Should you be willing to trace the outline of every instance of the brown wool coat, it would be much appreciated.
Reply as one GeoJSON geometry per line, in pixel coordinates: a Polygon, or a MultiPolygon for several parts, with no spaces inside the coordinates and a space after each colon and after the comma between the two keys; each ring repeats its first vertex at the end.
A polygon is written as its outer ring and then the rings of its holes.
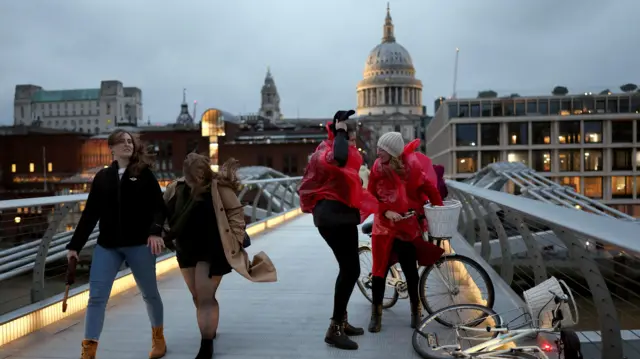
{"type": "MultiPolygon", "coordinates": [[[[256,254],[250,262],[249,256],[242,245],[244,238],[245,231],[244,208],[238,199],[234,190],[226,186],[218,186],[217,180],[213,180],[211,187],[211,192],[214,208],[218,213],[216,217],[222,243],[225,253],[226,258],[232,268],[240,275],[253,282],[273,282],[277,281],[277,273],[276,269],[268,255],[262,251],[256,254]]],[[[184,176],[168,185],[164,194],[165,203],[168,203],[175,194],[176,186],[178,182],[184,182],[184,176]]]]}

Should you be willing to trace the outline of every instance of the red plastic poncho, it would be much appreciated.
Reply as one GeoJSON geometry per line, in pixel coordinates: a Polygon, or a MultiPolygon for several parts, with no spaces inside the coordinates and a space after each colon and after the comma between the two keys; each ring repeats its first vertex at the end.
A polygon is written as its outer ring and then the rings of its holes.
{"type": "Polygon", "coordinates": [[[367,193],[362,187],[362,183],[358,173],[363,162],[361,155],[355,146],[350,146],[347,163],[344,167],[338,167],[333,158],[333,144],[334,136],[327,125],[329,138],[320,144],[310,158],[298,190],[301,208],[304,213],[311,213],[318,201],[325,199],[339,201],[352,208],[360,209],[366,212],[376,211],[377,203],[371,194],[367,193]]]}
{"type": "MultiPolygon", "coordinates": [[[[388,166],[376,159],[370,175],[368,189],[378,200],[378,209],[375,213],[372,231],[372,244],[373,264],[372,275],[380,277],[385,277],[388,267],[397,263],[397,256],[392,250],[393,242],[396,238],[402,240],[411,241],[416,248],[418,263],[423,266],[429,266],[436,262],[443,253],[443,249],[423,240],[422,230],[426,230],[426,221],[420,226],[417,218],[413,217],[396,222],[389,221],[384,215],[387,209],[404,215],[409,209],[414,209],[419,213],[423,213],[424,198],[432,198],[433,193],[425,188],[432,188],[437,194],[437,190],[428,179],[423,169],[420,156],[414,156],[416,146],[415,141],[406,146],[402,157],[406,173],[403,179],[388,166]]],[[[433,202],[438,202],[439,196],[436,197],[433,202]]],[[[440,200],[437,204],[443,204],[440,200]]]]}

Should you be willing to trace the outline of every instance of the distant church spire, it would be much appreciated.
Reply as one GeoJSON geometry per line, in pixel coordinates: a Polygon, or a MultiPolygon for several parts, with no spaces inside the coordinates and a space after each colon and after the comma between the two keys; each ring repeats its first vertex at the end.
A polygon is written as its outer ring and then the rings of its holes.
{"type": "Polygon", "coordinates": [[[259,115],[272,121],[281,119],[280,104],[280,99],[275,82],[270,70],[270,67],[268,67],[264,82],[261,91],[261,106],[259,111],[259,115]]]}
{"type": "Polygon", "coordinates": [[[390,6],[388,1],[387,4],[387,11],[385,19],[385,23],[383,27],[383,37],[382,42],[385,43],[395,42],[394,30],[394,26],[392,20],[390,12],[390,6]]]}
{"type": "Polygon", "coordinates": [[[186,88],[183,88],[183,101],[182,101],[180,113],[177,118],[176,121],[177,124],[186,125],[192,125],[194,122],[193,118],[189,113],[188,109],[188,105],[186,101],[186,88]]]}

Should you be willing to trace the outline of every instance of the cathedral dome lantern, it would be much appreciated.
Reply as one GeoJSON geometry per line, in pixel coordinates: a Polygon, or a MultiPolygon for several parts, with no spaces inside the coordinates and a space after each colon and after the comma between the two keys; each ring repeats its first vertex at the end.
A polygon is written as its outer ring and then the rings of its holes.
{"type": "Polygon", "coordinates": [[[418,115],[422,113],[422,82],[415,77],[415,70],[411,56],[407,50],[396,41],[395,30],[390,11],[389,5],[387,5],[387,11],[383,27],[383,35],[381,43],[374,47],[368,55],[363,73],[363,79],[358,83],[357,90],[357,115],[379,115],[395,113],[412,114],[418,115]]]}

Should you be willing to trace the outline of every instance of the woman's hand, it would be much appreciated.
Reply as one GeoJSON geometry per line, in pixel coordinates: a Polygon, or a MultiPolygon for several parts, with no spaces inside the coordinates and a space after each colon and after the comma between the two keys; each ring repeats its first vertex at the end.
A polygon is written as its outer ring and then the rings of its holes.
{"type": "Polygon", "coordinates": [[[67,253],[67,259],[69,263],[73,257],[76,261],[80,261],[79,260],[78,252],[74,250],[68,250],[67,253]]]}
{"type": "Polygon", "coordinates": [[[396,212],[390,210],[385,212],[385,217],[390,220],[395,222],[402,219],[402,216],[396,212]]]}
{"type": "Polygon", "coordinates": [[[148,237],[148,246],[151,250],[154,255],[157,255],[161,253],[165,247],[164,242],[164,241],[161,237],[153,235],[152,235],[148,237]]]}

